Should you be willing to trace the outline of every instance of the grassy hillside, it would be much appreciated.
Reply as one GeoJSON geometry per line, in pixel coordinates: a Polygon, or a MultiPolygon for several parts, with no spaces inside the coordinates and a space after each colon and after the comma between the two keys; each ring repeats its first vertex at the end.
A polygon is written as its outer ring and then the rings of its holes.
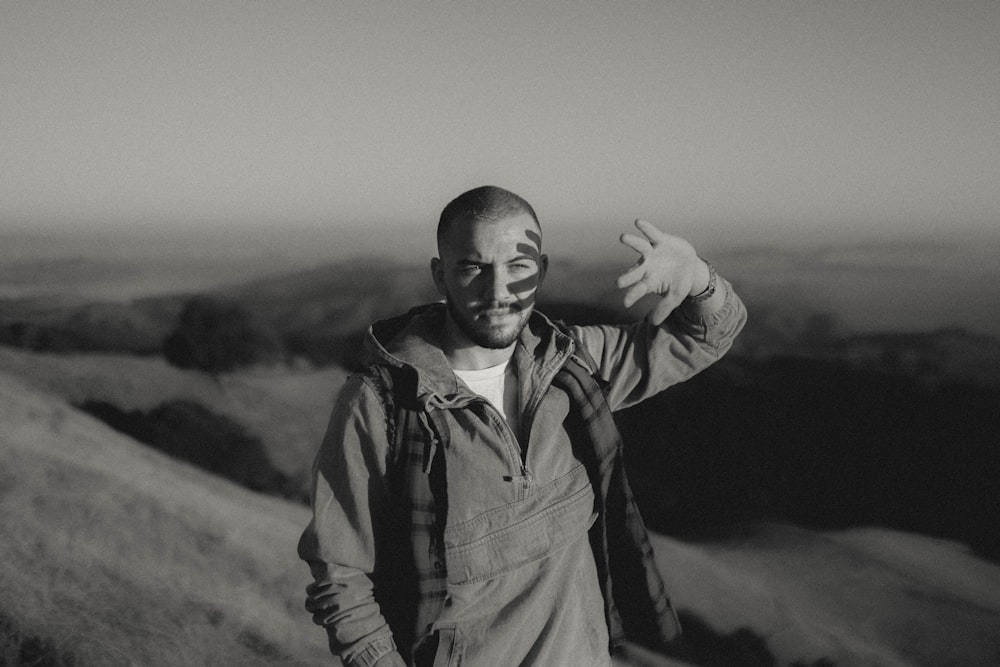
{"type": "Polygon", "coordinates": [[[0,370],[18,378],[35,389],[51,393],[74,405],[95,401],[111,404],[124,411],[139,410],[146,412],[170,401],[184,400],[198,403],[213,412],[233,419],[262,441],[274,466],[284,474],[296,480],[303,491],[307,489],[309,468],[316,448],[323,434],[334,398],[347,373],[336,366],[319,370],[279,367],[247,369],[215,378],[196,372],[174,368],[161,359],[120,355],[66,355],[33,353],[0,347],[0,370]]]}
{"type": "Polygon", "coordinates": [[[52,397],[35,391],[7,374],[0,377],[0,449],[4,463],[0,478],[0,609],[6,629],[0,663],[10,664],[39,653],[52,664],[109,665],[230,665],[317,664],[326,659],[325,640],[301,609],[307,571],[294,554],[295,540],[308,518],[305,508],[250,492],[145,448],[52,397]]]}
{"type": "Polygon", "coordinates": [[[685,542],[654,536],[652,545],[689,637],[716,650],[700,652],[699,664],[814,665],[872,666],[985,667],[1000,664],[1000,567],[975,558],[962,545],[899,532],[879,529],[857,529],[823,533],[764,523],[700,542],[685,542]]]}
{"type": "MultiPolygon", "coordinates": [[[[323,636],[300,607],[308,574],[293,552],[308,515],[305,507],[253,493],[156,452],[73,408],[94,402],[140,421],[177,405],[197,406],[205,424],[227,420],[263,445],[271,464],[305,490],[310,465],[345,370],[329,363],[352,359],[359,334],[371,320],[435,297],[424,267],[358,261],[341,263],[219,291],[280,332],[290,363],[211,375],[172,367],[154,353],[174,325],[187,297],[170,296],[112,305],[57,299],[0,301],[0,338],[23,348],[0,348],[0,663],[68,665],[329,664],[323,636]]],[[[751,321],[734,356],[689,382],[621,415],[632,455],[630,476],[649,525],[672,535],[704,535],[704,527],[774,517],[820,528],[878,524],[954,538],[997,557],[996,461],[997,340],[953,330],[926,334],[850,335],[830,314],[810,312],[806,300],[779,307],[751,303],[751,321]]],[[[632,648],[632,664],[769,665],[1000,665],[1000,568],[975,558],[959,544],[879,528],[827,533],[760,522],[697,541],[656,537],[657,555],[686,625],[689,642],[671,661],[632,648]]],[[[579,322],[628,318],[601,285],[611,284],[616,269],[567,264],[552,272],[541,307],[549,314],[579,322]]]]}
{"type": "MultiPolygon", "coordinates": [[[[245,490],[150,450],[8,374],[0,377],[0,454],[4,462],[0,483],[0,664],[99,665],[333,665],[322,634],[301,607],[307,572],[293,550],[308,513],[303,507],[245,490]]],[[[885,530],[861,529],[827,534],[764,523],[693,543],[653,535],[657,558],[688,633],[687,648],[671,661],[631,646],[627,665],[675,665],[689,659],[692,664],[738,667],[742,665],[960,665],[973,667],[997,664],[1000,654],[1000,567],[974,558],[959,545],[885,530]]]]}

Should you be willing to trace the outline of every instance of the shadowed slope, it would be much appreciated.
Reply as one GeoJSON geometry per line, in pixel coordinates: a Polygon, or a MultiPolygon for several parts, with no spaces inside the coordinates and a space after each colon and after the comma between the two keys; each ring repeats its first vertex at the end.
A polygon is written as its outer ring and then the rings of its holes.
{"type": "Polygon", "coordinates": [[[308,472],[316,449],[323,434],[335,396],[347,373],[337,368],[314,370],[293,370],[283,367],[247,369],[213,379],[201,373],[172,367],[160,359],[131,357],[126,355],[61,355],[29,352],[0,347],[0,371],[8,373],[34,389],[56,395],[70,403],[80,405],[90,402],[106,403],[124,412],[140,411],[147,413],[165,404],[177,401],[195,402],[214,413],[235,421],[266,446],[268,459],[279,471],[295,480],[300,493],[308,492],[308,472]]]}

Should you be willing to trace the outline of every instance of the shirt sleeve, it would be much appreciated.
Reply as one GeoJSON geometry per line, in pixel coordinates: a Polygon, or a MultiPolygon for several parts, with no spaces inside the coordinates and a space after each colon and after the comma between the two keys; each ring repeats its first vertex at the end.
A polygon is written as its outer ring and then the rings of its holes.
{"type": "Polygon", "coordinates": [[[727,352],[746,322],[746,309],[728,281],[719,276],[719,286],[726,290],[725,301],[715,312],[692,315],[682,304],[659,326],[652,325],[647,318],[635,324],[619,326],[572,326],[571,332],[598,364],[597,375],[609,384],[608,401],[613,411],[639,403],[670,386],[683,381],[711,365],[727,352]]]}
{"type": "Polygon", "coordinates": [[[331,651],[349,665],[370,665],[395,648],[391,631],[374,598],[371,575],[374,569],[376,533],[384,518],[388,500],[386,473],[389,446],[386,435],[386,419],[382,402],[363,378],[352,377],[346,383],[339,396],[313,467],[312,494],[313,517],[300,538],[297,553],[309,566],[314,581],[307,587],[306,609],[313,614],[313,621],[327,630],[331,651]]]}

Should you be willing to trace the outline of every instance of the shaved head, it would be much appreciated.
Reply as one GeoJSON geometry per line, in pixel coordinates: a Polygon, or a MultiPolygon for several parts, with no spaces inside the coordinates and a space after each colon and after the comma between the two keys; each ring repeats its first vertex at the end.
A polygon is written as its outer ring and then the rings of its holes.
{"type": "Polygon", "coordinates": [[[537,216],[531,205],[517,194],[496,186],[486,185],[470,190],[458,196],[445,207],[441,214],[437,229],[437,242],[439,247],[454,223],[491,222],[526,214],[530,216],[541,231],[537,216]]]}

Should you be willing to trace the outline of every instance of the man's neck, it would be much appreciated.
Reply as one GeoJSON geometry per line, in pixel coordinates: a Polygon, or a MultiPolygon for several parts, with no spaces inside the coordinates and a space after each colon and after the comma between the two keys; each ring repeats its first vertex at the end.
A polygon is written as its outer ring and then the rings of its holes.
{"type": "Polygon", "coordinates": [[[517,342],[507,347],[499,349],[485,348],[475,344],[467,338],[449,316],[446,323],[442,344],[442,350],[451,368],[455,370],[479,370],[499,365],[509,360],[512,356],[517,342]]]}

